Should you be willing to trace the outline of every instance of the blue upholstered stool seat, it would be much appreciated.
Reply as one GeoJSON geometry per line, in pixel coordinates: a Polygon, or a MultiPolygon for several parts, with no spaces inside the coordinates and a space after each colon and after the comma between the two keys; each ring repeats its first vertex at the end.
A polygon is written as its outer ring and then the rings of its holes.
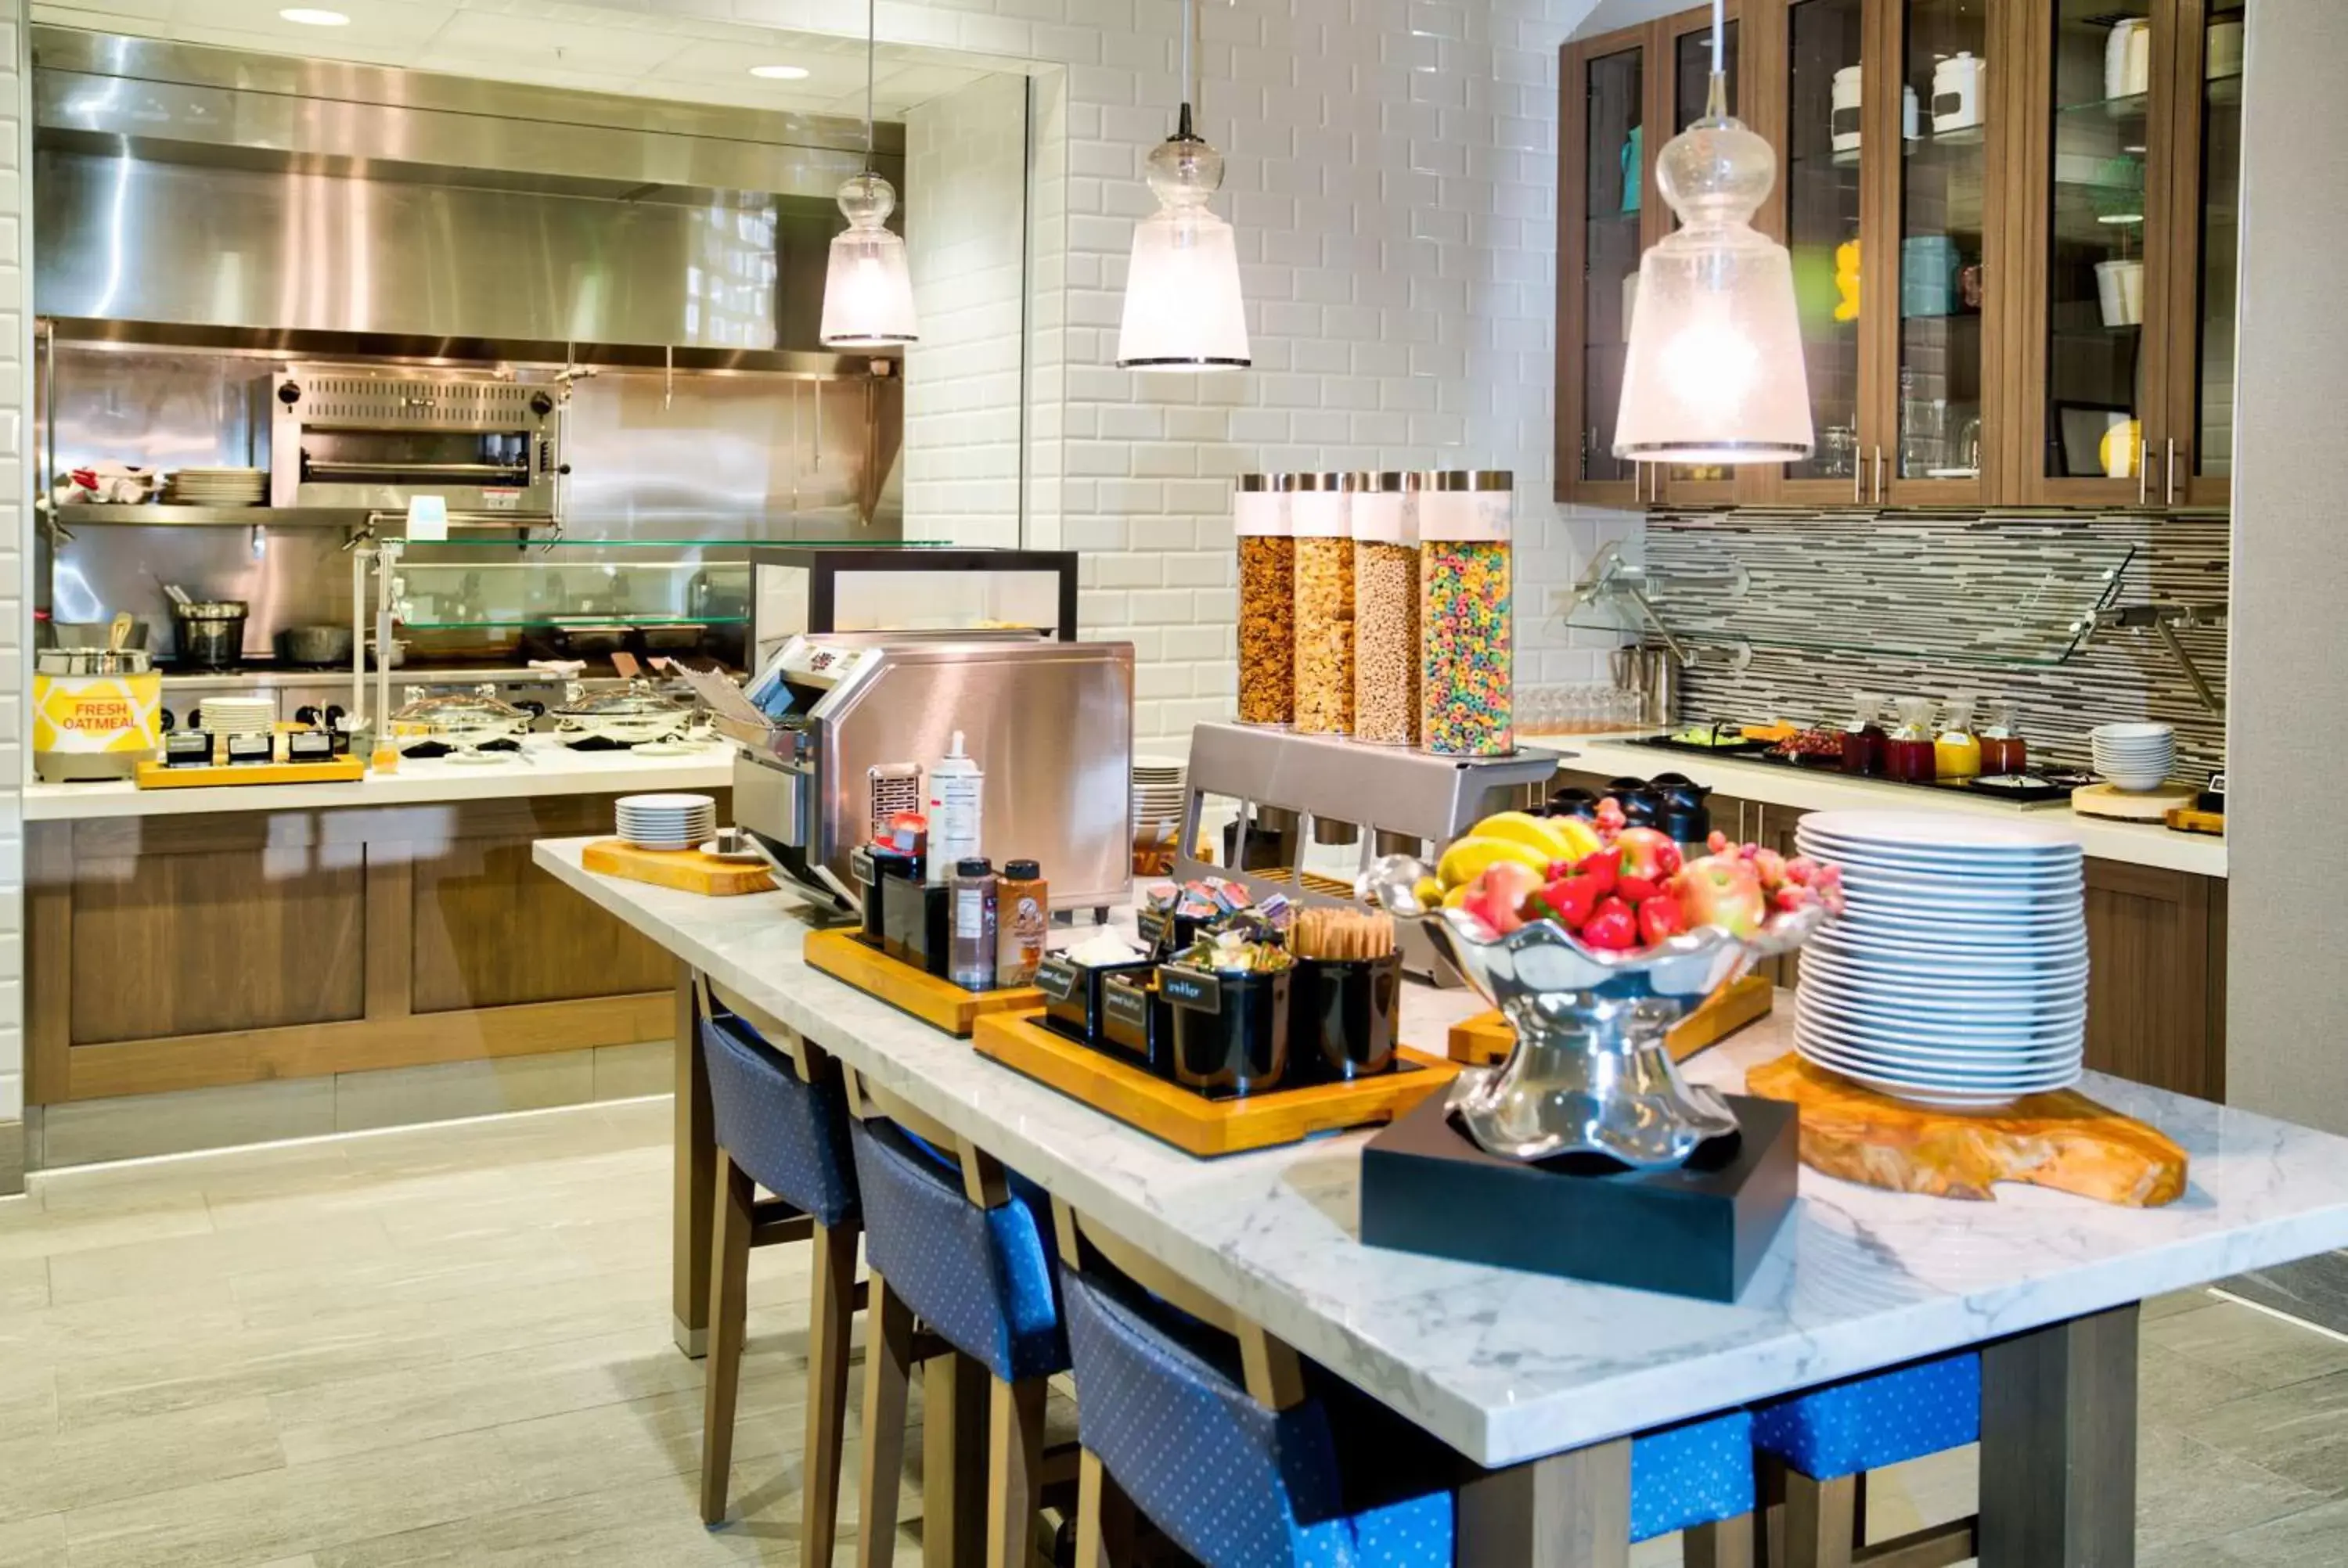
{"type": "MultiPolygon", "coordinates": [[[[1150,1522],[1210,1568],[1449,1568],[1453,1558],[1454,1489],[1472,1471],[1457,1454],[1341,1378],[1306,1362],[1307,1398],[1285,1409],[1272,1410],[1250,1395],[1232,1340],[1102,1266],[1062,1275],[1077,1383],[1080,1440],[1150,1522]]],[[[1749,1417],[1740,1410],[1634,1440],[1632,1450],[1632,1539],[1643,1539],[1749,1512],[1754,1486],[1749,1417]]]]}
{"type": "Polygon", "coordinates": [[[740,1020],[723,1014],[703,1020],[699,1035],[709,1077],[716,1143],[755,1183],[826,1226],[839,1226],[858,1217],[859,1194],[850,1152],[845,1093],[835,1074],[814,1085],[802,1081],[792,1062],[764,1041],[740,1020]]]}
{"type": "Polygon", "coordinates": [[[1756,1408],[1753,1430],[1755,1446],[1814,1480],[1826,1481],[1877,1469],[1977,1441],[1980,1425],[1980,1365],[1978,1354],[1964,1353],[1857,1378],[1798,1394],[1756,1408]]]}
{"type": "Polygon", "coordinates": [[[850,1121],[850,1136],[864,1207],[867,1261],[939,1337],[984,1365],[994,1377],[1012,1382],[1066,1370],[1069,1357],[1056,1287],[1057,1255],[1047,1195],[1025,1178],[1008,1172],[1011,1200],[992,1209],[976,1206],[964,1193],[959,1166],[934,1148],[884,1120],[850,1121]]]}

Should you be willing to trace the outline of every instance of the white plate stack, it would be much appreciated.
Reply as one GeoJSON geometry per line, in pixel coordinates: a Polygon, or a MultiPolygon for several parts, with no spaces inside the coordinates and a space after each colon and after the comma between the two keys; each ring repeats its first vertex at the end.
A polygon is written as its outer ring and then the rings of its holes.
{"type": "Polygon", "coordinates": [[[2154,722],[2106,724],[2090,731],[2094,773],[2120,790],[2145,791],[2160,788],[2173,770],[2176,749],[2173,726],[2154,722]]]}
{"type": "Polygon", "coordinates": [[[162,498],[166,504],[228,507],[258,506],[265,497],[269,475],[265,469],[248,467],[191,467],[173,472],[166,477],[162,498]]]}
{"type": "Polygon", "coordinates": [[[716,835],[716,802],[708,795],[686,794],[654,794],[621,797],[616,804],[618,835],[630,844],[643,848],[673,850],[692,849],[716,835]]]}
{"type": "Polygon", "coordinates": [[[1179,759],[1161,757],[1137,757],[1132,766],[1131,780],[1133,824],[1137,836],[1155,838],[1166,835],[1162,824],[1179,827],[1187,806],[1186,764],[1179,759]]]}
{"type": "Polygon", "coordinates": [[[1901,1100],[1955,1108],[1986,1108],[2075,1083],[2082,1070],[2088,962],[2081,847],[2054,834],[1952,814],[1853,811],[1813,813],[1797,823],[1797,844],[1803,855],[1842,866],[1848,910],[1804,946],[1799,965],[1796,1043],[1805,1059],[1901,1100]]]}
{"type": "Polygon", "coordinates": [[[200,704],[200,723],[204,732],[215,735],[270,733],[273,727],[277,708],[274,698],[241,696],[205,697],[200,704]]]}

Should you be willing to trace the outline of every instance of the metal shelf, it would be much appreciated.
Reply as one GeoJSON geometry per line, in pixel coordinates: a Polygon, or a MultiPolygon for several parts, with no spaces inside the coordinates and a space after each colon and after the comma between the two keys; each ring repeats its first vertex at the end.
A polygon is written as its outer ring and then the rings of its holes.
{"type": "Polygon", "coordinates": [[[212,507],[157,504],[110,504],[84,502],[61,505],[52,508],[57,520],[69,527],[93,525],[200,527],[361,527],[368,520],[370,507],[212,507]]]}

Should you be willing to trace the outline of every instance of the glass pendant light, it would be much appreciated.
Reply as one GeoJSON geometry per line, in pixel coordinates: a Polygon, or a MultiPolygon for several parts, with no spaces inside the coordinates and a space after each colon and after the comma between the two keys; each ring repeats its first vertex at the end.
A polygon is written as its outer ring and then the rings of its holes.
{"type": "Polygon", "coordinates": [[[1612,454],[1635,462],[1706,465],[1797,461],[1811,454],[1814,437],[1789,252],[1752,228],[1750,220],[1772,190],[1776,159],[1767,142],[1728,114],[1722,56],[1723,0],[1715,0],[1712,73],[1706,114],[1668,142],[1657,158],[1658,186],[1683,225],[1644,253],[1642,261],[1612,454]]]}
{"type": "Polygon", "coordinates": [[[873,168],[873,118],[874,0],[868,0],[868,82],[866,124],[867,155],[865,170],[843,182],[837,194],[838,203],[850,226],[830,242],[819,333],[821,343],[832,347],[880,347],[919,341],[905,241],[883,225],[897,203],[894,189],[873,168]]]}
{"type": "Polygon", "coordinates": [[[1147,180],[1160,207],[1135,226],[1116,362],[1123,369],[1188,372],[1247,367],[1251,364],[1232,228],[1205,205],[1222,181],[1223,157],[1193,131],[1192,58],[1195,21],[1191,0],[1183,0],[1181,52],[1182,96],[1176,131],[1148,155],[1147,180]]]}

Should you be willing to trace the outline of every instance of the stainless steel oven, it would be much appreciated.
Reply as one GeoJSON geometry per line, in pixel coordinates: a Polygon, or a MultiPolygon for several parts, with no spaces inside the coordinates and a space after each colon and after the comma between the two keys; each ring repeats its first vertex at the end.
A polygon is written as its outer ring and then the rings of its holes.
{"type": "Polygon", "coordinates": [[[416,497],[441,497],[452,515],[541,519],[555,518],[563,461],[561,389],[557,385],[470,373],[356,364],[296,364],[273,378],[271,500],[274,507],[358,507],[400,511],[416,497]]]}

